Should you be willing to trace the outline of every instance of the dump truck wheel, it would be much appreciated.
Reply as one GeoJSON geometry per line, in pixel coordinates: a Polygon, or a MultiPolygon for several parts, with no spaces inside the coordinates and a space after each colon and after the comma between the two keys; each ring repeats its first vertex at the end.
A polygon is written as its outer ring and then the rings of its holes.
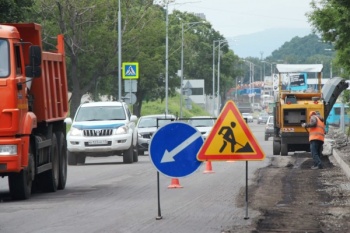
{"type": "Polygon", "coordinates": [[[8,178],[9,180],[9,185],[10,193],[13,199],[18,200],[22,200],[27,199],[29,198],[31,193],[35,170],[34,161],[33,155],[30,149],[29,156],[28,166],[25,170],[24,168],[20,173],[14,173],[10,174],[8,178]]]}
{"type": "Polygon", "coordinates": [[[284,156],[288,155],[288,144],[282,144],[281,147],[281,155],[284,156]]]}
{"type": "Polygon", "coordinates": [[[62,132],[56,132],[56,134],[58,142],[59,163],[59,177],[58,188],[59,190],[63,190],[64,189],[66,185],[67,175],[67,156],[66,141],[62,132]]]}
{"type": "Polygon", "coordinates": [[[55,134],[53,134],[52,137],[52,144],[50,149],[50,153],[52,165],[52,167],[50,170],[43,172],[45,173],[40,174],[40,178],[42,182],[40,182],[42,187],[43,191],[50,192],[56,192],[58,187],[59,177],[59,152],[57,144],[57,139],[55,134]]]}
{"type": "Polygon", "coordinates": [[[281,149],[281,145],[279,141],[275,141],[274,139],[273,144],[273,155],[280,155],[281,149]]]}

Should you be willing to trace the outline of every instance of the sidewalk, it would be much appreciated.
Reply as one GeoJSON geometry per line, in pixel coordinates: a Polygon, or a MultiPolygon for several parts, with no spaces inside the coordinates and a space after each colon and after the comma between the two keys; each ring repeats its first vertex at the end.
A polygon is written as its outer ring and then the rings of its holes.
{"type": "Polygon", "coordinates": [[[350,179],[350,163],[349,159],[350,155],[349,153],[343,153],[345,152],[338,149],[333,149],[333,151],[332,156],[329,156],[329,160],[334,164],[336,162],[340,167],[348,178],[350,179]]]}
{"type": "Polygon", "coordinates": [[[350,143],[348,142],[348,138],[345,134],[338,131],[339,130],[332,129],[330,133],[327,135],[325,140],[323,154],[326,156],[328,156],[330,161],[334,164],[338,164],[347,177],[350,179],[350,143]]]}

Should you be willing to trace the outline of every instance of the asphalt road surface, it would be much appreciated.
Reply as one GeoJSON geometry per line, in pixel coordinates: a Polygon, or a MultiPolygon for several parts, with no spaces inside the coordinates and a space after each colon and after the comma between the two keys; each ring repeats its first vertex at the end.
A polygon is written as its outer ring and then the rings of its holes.
{"type": "MultiPolygon", "coordinates": [[[[236,203],[240,189],[245,189],[246,177],[246,161],[228,162],[212,162],[212,169],[214,173],[208,174],[203,173],[206,167],[206,162],[194,173],[178,181],[183,188],[169,189],[172,179],[160,173],[160,215],[158,211],[157,186],[157,171],[150,160],[149,155],[139,156],[139,162],[131,164],[122,164],[122,157],[114,156],[103,158],[88,158],[84,166],[68,166],[68,177],[66,189],[51,193],[34,193],[27,201],[11,201],[7,185],[7,177],[0,179],[0,233],[22,232],[49,233],[53,232],[76,233],[99,233],[103,232],[120,233],[132,233],[136,232],[149,233],[161,232],[188,233],[196,232],[207,233],[231,231],[236,227],[249,225],[254,217],[260,213],[249,208],[239,207],[236,203]],[[162,219],[156,220],[161,215],[162,219]]],[[[248,124],[266,155],[265,161],[248,161],[248,182],[254,179],[254,172],[259,168],[267,166],[269,159],[272,155],[271,140],[264,142],[264,125],[257,125],[256,121],[248,124]]],[[[241,198],[241,205],[245,202],[245,198],[241,198]]]]}

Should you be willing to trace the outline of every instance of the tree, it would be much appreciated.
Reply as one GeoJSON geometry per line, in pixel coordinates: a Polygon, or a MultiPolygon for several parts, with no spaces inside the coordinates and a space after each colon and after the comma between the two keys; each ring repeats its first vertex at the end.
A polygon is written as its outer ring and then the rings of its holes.
{"type": "Polygon", "coordinates": [[[25,20],[26,19],[26,15],[30,6],[32,5],[32,1],[30,0],[16,0],[18,1],[10,0],[0,0],[0,22],[15,23],[21,22],[25,20]]]}
{"type": "MultiPolygon", "coordinates": [[[[329,77],[332,61],[335,55],[332,44],[327,43],[323,42],[321,38],[315,34],[311,34],[304,37],[295,37],[290,41],[286,42],[277,50],[273,51],[271,56],[267,57],[266,60],[275,61],[279,61],[279,63],[300,64],[323,64],[324,66],[323,73],[325,74],[324,77],[329,77]]],[[[333,69],[335,75],[337,75],[336,69],[333,69]]]]}
{"type": "Polygon", "coordinates": [[[311,23],[314,28],[314,30],[318,32],[323,40],[332,44],[337,52],[337,58],[336,62],[344,68],[348,72],[350,72],[350,61],[348,58],[350,50],[350,43],[349,39],[350,35],[350,19],[349,15],[350,9],[350,2],[341,0],[327,0],[317,1],[313,0],[311,3],[311,7],[314,8],[312,12],[307,15],[311,23]]]}
{"type": "MultiPolygon", "coordinates": [[[[96,0],[92,1],[88,0],[37,0],[34,9],[35,13],[32,17],[39,18],[44,27],[44,41],[49,44],[49,38],[58,33],[64,33],[68,64],[69,88],[72,92],[71,107],[71,115],[73,115],[80,103],[81,96],[86,93],[94,93],[97,89],[99,83],[98,92],[102,94],[109,94],[116,100],[118,73],[118,49],[117,38],[118,34],[117,30],[118,22],[117,18],[118,6],[117,1],[101,0],[96,0]]],[[[155,31],[159,26],[152,32],[145,35],[144,37],[143,32],[151,29],[154,25],[153,20],[157,21],[158,17],[153,14],[148,14],[149,9],[153,7],[153,1],[149,0],[137,1],[127,0],[129,1],[122,1],[122,47],[123,61],[136,61],[141,60],[140,68],[142,77],[152,76],[145,73],[143,68],[149,66],[150,61],[148,61],[150,57],[156,61],[150,66],[153,68],[152,72],[157,71],[158,55],[153,56],[148,52],[154,48],[151,43],[152,41],[159,42],[158,35],[161,34],[155,31]]]]}
{"type": "MultiPolygon", "coordinates": [[[[182,24],[186,25],[184,29],[184,79],[204,79],[205,83],[205,94],[212,94],[213,82],[213,41],[222,40],[226,39],[218,32],[213,29],[210,23],[193,14],[174,11],[170,18],[170,21],[173,26],[170,34],[173,39],[172,42],[173,47],[172,52],[172,58],[175,57],[174,63],[177,65],[177,70],[181,70],[181,60],[182,24]],[[196,24],[190,24],[196,21],[196,24]]],[[[220,74],[220,94],[222,99],[226,100],[226,92],[230,87],[234,86],[233,82],[238,75],[237,70],[233,68],[235,63],[240,59],[227,47],[229,46],[225,43],[221,43],[220,74]]],[[[215,55],[216,59],[214,63],[217,64],[218,52],[218,47],[215,50],[215,55]]],[[[215,67],[215,82],[217,82],[217,67],[215,67]]],[[[219,45],[216,42],[216,47],[219,45]]],[[[217,89],[215,86],[215,93],[217,89]]]]}
{"type": "MultiPolygon", "coordinates": [[[[82,95],[90,93],[96,97],[100,94],[104,94],[116,99],[118,86],[118,61],[117,30],[118,22],[117,17],[118,7],[117,0],[37,0],[32,8],[30,18],[43,25],[43,34],[44,46],[48,48],[55,43],[50,40],[60,33],[64,34],[65,38],[67,65],[67,71],[69,79],[69,89],[72,93],[70,114],[73,116],[80,103],[82,95]]],[[[137,86],[137,101],[133,107],[134,114],[140,116],[143,101],[165,98],[165,10],[161,7],[153,4],[153,0],[122,0],[122,62],[139,62],[139,78],[137,86]]],[[[205,93],[211,93],[212,79],[212,41],[225,39],[207,23],[203,23],[186,31],[185,50],[186,62],[185,77],[199,79],[205,79],[205,93]]],[[[169,96],[174,95],[180,86],[180,79],[175,75],[180,68],[181,48],[181,22],[202,21],[198,17],[192,14],[175,11],[169,17],[169,96]]],[[[233,64],[225,61],[234,61],[234,54],[229,52],[226,44],[222,49],[225,60],[222,64],[221,74],[223,80],[234,80],[233,64]]],[[[222,82],[221,87],[227,83],[222,82]]],[[[124,86],[120,87],[124,91],[124,86]]]]}

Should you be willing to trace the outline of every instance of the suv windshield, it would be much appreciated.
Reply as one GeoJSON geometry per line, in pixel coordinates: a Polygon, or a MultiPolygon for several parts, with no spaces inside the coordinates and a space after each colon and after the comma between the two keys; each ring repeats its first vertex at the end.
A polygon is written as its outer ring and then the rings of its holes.
{"type": "Polygon", "coordinates": [[[112,120],[125,120],[126,118],[125,112],[122,106],[94,106],[90,107],[83,107],[79,108],[75,121],[77,122],[82,121],[91,121],[112,120]]]}
{"type": "Polygon", "coordinates": [[[6,40],[0,39],[0,78],[3,77],[7,77],[9,74],[9,48],[8,43],[6,40]]]}

